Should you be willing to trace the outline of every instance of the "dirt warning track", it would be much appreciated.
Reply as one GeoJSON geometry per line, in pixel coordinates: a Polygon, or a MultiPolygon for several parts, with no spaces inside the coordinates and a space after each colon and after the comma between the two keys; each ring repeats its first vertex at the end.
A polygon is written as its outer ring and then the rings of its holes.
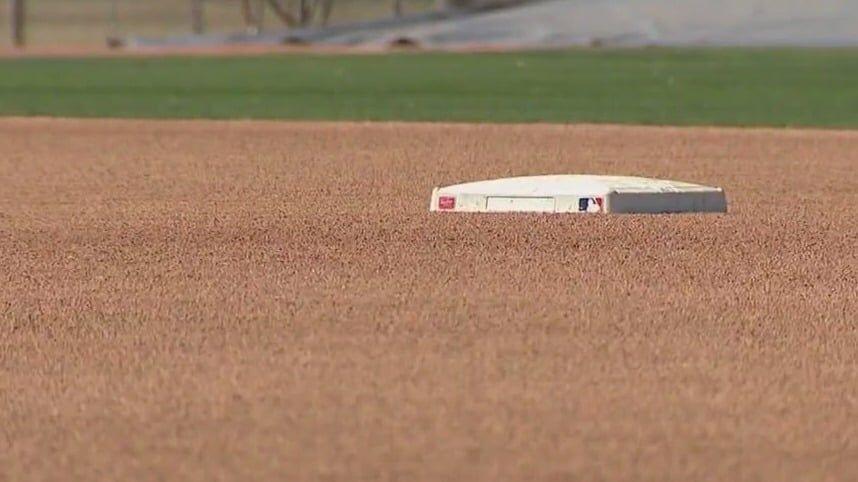
{"type": "Polygon", "coordinates": [[[780,480],[852,480],[858,468],[858,132],[637,127],[30,120],[0,120],[0,479],[229,479],[240,478],[450,479],[780,480]],[[430,215],[429,196],[432,186],[521,174],[580,173],[644,175],[724,186],[731,206],[728,215],[609,216],[430,215]]]}

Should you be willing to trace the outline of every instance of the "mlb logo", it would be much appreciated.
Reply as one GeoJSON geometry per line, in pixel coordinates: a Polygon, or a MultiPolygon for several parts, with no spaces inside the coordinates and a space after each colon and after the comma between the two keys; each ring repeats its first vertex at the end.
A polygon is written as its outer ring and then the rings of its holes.
{"type": "Polygon", "coordinates": [[[602,212],[603,206],[603,198],[593,197],[595,198],[580,198],[579,201],[578,212],[594,213],[598,213],[602,212]]]}
{"type": "Polygon", "coordinates": [[[447,196],[443,196],[438,199],[438,209],[443,210],[451,210],[455,208],[455,197],[447,196]]]}

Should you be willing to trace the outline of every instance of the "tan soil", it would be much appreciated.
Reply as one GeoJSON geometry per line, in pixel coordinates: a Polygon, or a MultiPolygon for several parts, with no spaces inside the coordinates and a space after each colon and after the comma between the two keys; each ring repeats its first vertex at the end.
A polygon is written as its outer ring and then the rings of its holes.
{"type": "Polygon", "coordinates": [[[858,132],[620,127],[31,120],[0,120],[0,479],[17,480],[294,480],[303,478],[441,480],[575,479],[580,480],[856,480],[858,466],[858,132]],[[624,216],[433,215],[426,211],[432,186],[466,180],[554,171],[635,174],[721,185],[729,191],[728,215],[624,216]]]}
{"type": "MultiPolygon", "coordinates": [[[[38,46],[22,48],[0,47],[0,59],[39,58],[97,58],[206,57],[282,55],[385,55],[398,52],[417,53],[494,53],[513,52],[522,49],[473,43],[447,48],[429,48],[420,46],[370,45],[344,46],[324,45],[227,45],[192,47],[177,47],[171,46],[161,47],[115,48],[71,45],[38,46]]],[[[553,50],[547,47],[544,51],[553,50]]]]}
{"type": "MultiPolygon", "coordinates": [[[[282,54],[344,55],[389,54],[397,49],[382,46],[359,46],[351,47],[345,46],[303,45],[230,45],[191,47],[163,47],[115,48],[71,45],[72,46],[54,45],[20,48],[0,47],[0,59],[33,58],[126,58],[149,57],[208,57],[269,55],[282,54]]],[[[477,52],[492,50],[475,48],[470,49],[446,50],[447,51],[477,52]]],[[[430,52],[439,50],[422,50],[412,49],[408,52],[430,52]]]]}

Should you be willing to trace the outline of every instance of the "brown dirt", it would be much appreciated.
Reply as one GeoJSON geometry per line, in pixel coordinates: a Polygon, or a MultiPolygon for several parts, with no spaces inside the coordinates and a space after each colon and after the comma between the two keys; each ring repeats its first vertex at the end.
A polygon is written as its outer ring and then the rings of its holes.
{"type": "Polygon", "coordinates": [[[406,479],[415,480],[575,479],[580,480],[856,480],[858,463],[858,132],[570,126],[515,126],[26,120],[6,120],[0,122],[0,474],[10,480],[406,479]],[[638,174],[722,185],[729,191],[728,215],[624,216],[530,216],[429,214],[428,197],[434,184],[549,171],[638,174]]]}
{"type": "MultiPolygon", "coordinates": [[[[181,57],[208,57],[282,55],[360,55],[389,54],[396,49],[383,46],[336,46],[312,45],[228,45],[193,47],[162,47],[116,48],[71,45],[67,46],[60,45],[17,48],[0,48],[0,59],[37,58],[116,58],[181,57]]],[[[501,50],[481,49],[475,47],[466,49],[433,50],[429,49],[413,50],[415,52],[435,52],[439,51],[456,52],[489,52],[501,50]]]]}
{"type": "Polygon", "coordinates": [[[474,43],[447,48],[427,48],[422,46],[366,45],[346,46],[324,45],[227,45],[192,47],[177,47],[173,46],[161,47],[115,48],[72,45],[61,45],[28,47],[24,48],[0,47],[0,59],[57,58],[108,58],[193,57],[245,57],[269,55],[386,55],[397,52],[421,53],[494,53],[513,52],[520,49],[474,43]]]}

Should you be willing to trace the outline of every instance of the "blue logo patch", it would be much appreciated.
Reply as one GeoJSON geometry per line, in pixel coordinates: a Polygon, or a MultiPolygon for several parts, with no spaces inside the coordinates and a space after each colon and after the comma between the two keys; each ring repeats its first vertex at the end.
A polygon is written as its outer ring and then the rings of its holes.
{"type": "Polygon", "coordinates": [[[602,198],[579,198],[578,209],[579,212],[583,212],[596,213],[602,212],[603,200],[602,198]]]}

